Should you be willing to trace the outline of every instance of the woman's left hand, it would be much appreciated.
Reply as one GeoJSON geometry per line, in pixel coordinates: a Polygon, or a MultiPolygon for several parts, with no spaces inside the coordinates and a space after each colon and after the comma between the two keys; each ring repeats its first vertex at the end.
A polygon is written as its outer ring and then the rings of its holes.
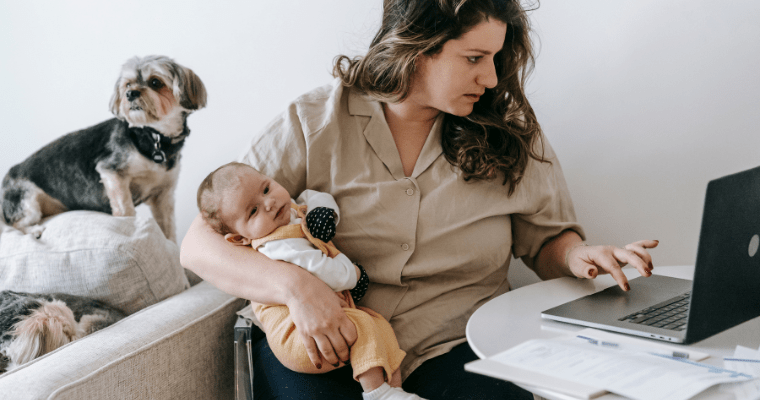
{"type": "Polygon", "coordinates": [[[623,248],[612,246],[589,246],[581,244],[571,247],[566,254],[567,265],[575,277],[592,279],[601,274],[611,274],[620,287],[627,292],[631,289],[626,277],[621,268],[629,264],[636,268],[643,277],[651,276],[653,267],[651,256],[646,249],[656,248],[659,242],[655,240],[641,240],[627,245],[623,248]]]}

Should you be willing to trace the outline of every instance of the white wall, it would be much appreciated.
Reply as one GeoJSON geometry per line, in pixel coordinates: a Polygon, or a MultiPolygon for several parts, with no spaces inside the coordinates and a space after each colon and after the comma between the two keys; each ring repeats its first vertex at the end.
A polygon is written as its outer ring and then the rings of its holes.
{"type": "Polygon", "coordinates": [[[590,241],[621,244],[641,238],[659,239],[662,247],[654,252],[656,264],[694,264],[705,188],[710,179],[760,165],[760,2],[751,0],[726,3],[711,1],[623,1],[544,1],[535,15],[535,28],[541,39],[541,49],[531,87],[532,100],[544,129],[558,152],[574,201],[578,218],[587,228],[590,241]]]}
{"type": "MultiPolygon", "coordinates": [[[[760,3],[754,0],[738,0],[723,4],[715,1],[591,0],[567,2],[545,0],[531,16],[540,42],[536,68],[529,85],[530,98],[549,139],[559,156],[580,218],[592,243],[623,244],[641,238],[659,239],[662,247],[654,251],[656,265],[694,263],[704,190],[708,180],[760,164],[760,3]]],[[[207,85],[209,106],[188,118],[192,133],[185,146],[177,195],[178,229],[180,240],[196,213],[195,191],[202,178],[212,169],[236,157],[250,137],[300,94],[330,81],[331,59],[339,53],[362,54],[380,22],[381,0],[278,1],[170,2],[135,0],[128,2],[75,1],[0,2],[0,101],[1,173],[59,135],[111,118],[107,105],[122,62],[135,55],[164,54],[193,69],[207,85]]]]}

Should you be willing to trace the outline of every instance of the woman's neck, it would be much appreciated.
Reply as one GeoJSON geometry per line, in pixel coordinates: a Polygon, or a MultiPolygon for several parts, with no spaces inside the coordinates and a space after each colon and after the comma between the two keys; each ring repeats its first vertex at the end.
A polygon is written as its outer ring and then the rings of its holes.
{"type": "Polygon", "coordinates": [[[414,167],[433,125],[440,112],[439,110],[428,107],[423,107],[416,104],[407,98],[405,101],[398,103],[383,103],[384,114],[400,156],[405,176],[409,176],[413,173],[414,167]]]}
{"type": "Polygon", "coordinates": [[[441,111],[431,107],[422,105],[416,102],[412,98],[408,98],[403,101],[398,103],[383,103],[383,108],[385,113],[386,119],[390,118],[403,124],[411,124],[416,125],[429,124],[431,127],[435,120],[441,112],[441,111]]]}

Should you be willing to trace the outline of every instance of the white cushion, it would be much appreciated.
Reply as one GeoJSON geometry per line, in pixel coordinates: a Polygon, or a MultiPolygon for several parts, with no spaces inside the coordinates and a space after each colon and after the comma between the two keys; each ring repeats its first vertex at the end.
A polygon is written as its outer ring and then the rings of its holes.
{"type": "Polygon", "coordinates": [[[117,217],[93,211],[73,211],[54,216],[44,222],[45,230],[39,239],[21,232],[0,222],[0,290],[9,290],[29,292],[59,292],[90,297],[101,300],[130,314],[189,288],[189,284],[179,260],[179,250],[176,244],[167,240],[153,218],[141,217],[117,217]]]}

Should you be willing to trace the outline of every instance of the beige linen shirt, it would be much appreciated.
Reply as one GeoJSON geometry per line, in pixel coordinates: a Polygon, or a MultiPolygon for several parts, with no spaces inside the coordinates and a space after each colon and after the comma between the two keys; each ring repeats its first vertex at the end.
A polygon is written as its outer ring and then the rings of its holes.
{"type": "Polygon", "coordinates": [[[333,84],[322,87],[302,96],[252,140],[242,159],[281,184],[294,196],[307,188],[332,194],[342,213],[334,244],[353,261],[365,267],[371,281],[367,294],[359,304],[381,313],[393,326],[401,348],[408,353],[401,367],[404,379],[425,360],[445,353],[465,340],[465,327],[469,317],[483,303],[509,290],[507,272],[511,257],[524,257],[529,266],[545,242],[568,228],[584,235],[575,218],[573,207],[560,166],[550,145],[544,138],[544,156],[552,163],[542,163],[531,159],[520,183],[511,197],[501,180],[464,182],[459,170],[446,161],[441,148],[441,116],[435,123],[410,176],[405,176],[399,154],[385,119],[381,103],[351,88],[344,88],[337,79],[333,84]]]}

